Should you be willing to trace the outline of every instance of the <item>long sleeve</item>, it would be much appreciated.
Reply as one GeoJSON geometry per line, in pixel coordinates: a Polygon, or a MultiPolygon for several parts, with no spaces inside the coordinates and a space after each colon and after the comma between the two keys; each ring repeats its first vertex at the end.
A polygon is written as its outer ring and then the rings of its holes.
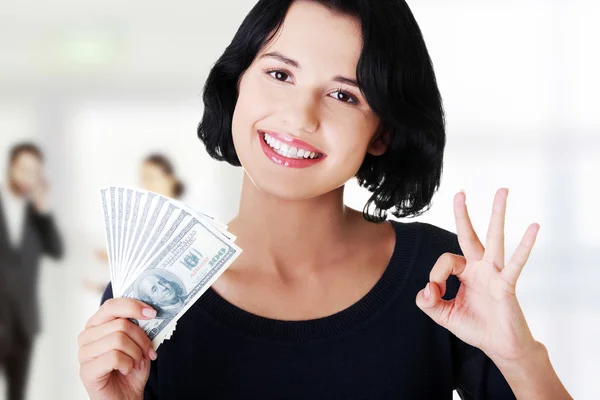
{"type": "Polygon", "coordinates": [[[495,400],[514,399],[516,398],[506,380],[493,362],[480,350],[466,344],[453,336],[454,342],[454,351],[455,357],[454,368],[455,388],[462,399],[484,399],[495,400]]]}
{"type": "Polygon", "coordinates": [[[39,237],[39,239],[42,245],[43,253],[55,259],[61,259],[64,253],[64,249],[62,239],[54,221],[53,215],[39,214],[34,211],[33,214],[34,223],[36,227],[39,237]]]}

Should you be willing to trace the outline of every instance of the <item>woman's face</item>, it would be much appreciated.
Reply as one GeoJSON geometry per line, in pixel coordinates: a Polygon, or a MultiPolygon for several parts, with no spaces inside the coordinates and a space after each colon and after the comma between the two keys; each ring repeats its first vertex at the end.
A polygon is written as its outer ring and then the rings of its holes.
{"type": "Polygon", "coordinates": [[[233,139],[239,159],[249,177],[260,190],[284,199],[308,199],[327,193],[343,185],[357,173],[367,152],[380,155],[385,149],[382,140],[374,140],[379,121],[356,84],[356,70],[362,47],[361,27],[359,21],[350,17],[331,13],[328,9],[309,1],[300,0],[293,3],[278,34],[258,55],[239,81],[239,95],[232,122],[233,139]]]}
{"type": "Polygon", "coordinates": [[[173,189],[174,185],[173,178],[166,174],[161,167],[149,162],[144,162],[140,169],[140,182],[142,187],[146,190],[169,197],[174,197],[173,189]]]}

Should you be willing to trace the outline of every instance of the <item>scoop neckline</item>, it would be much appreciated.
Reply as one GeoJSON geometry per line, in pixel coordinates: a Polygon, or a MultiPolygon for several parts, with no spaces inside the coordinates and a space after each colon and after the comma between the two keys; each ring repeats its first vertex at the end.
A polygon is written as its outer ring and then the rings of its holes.
{"type": "Polygon", "coordinates": [[[357,328],[367,323],[379,314],[402,289],[412,266],[416,249],[417,231],[414,223],[406,223],[390,220],[395,232],[395,243],[392,255],[382,275],[376,283],[364,296],[348,307],[331,315],[309,320],[279,320],[257,315],[243,309],[229,302],[210,287],[198,301],[198,306],[215,320],[241,334],[251,337],[271,340],[301,342],[328,338],[339,335],[357,328]]]}

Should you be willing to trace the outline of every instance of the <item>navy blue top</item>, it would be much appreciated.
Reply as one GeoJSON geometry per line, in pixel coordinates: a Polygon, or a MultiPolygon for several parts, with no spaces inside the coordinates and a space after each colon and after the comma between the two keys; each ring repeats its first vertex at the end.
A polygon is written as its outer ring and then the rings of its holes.
{"type": "MultiPolygon", "coordinates": [[[[415,304],[416,295],[428,282],[429,273],[439,256],[446,252],[460,253],[456,235],[429,224],[393,222],[396,233],[396,245],[388,266],[379,281],[364,297],[348,308],[331,316],[307,321],[280,321],[257,316],[235,306],[210,289],[182,316],[172,337],[159,347],[157,360],[152,363],[150,377],[145,390],[145,399],[329,399],[351,400],[366,399],[378,400],[419,399],[452,399],[452,390],[457,390],[462,399],[515,399],[512,391],[495,365],[482,351],[466,344],[425,315],[415,304]]],[[[452,276],[447,285],[447,299],[456,295],[460,281],[452,276]]],[[[102,301],[113,295],[109,284],[102,301]]]]}

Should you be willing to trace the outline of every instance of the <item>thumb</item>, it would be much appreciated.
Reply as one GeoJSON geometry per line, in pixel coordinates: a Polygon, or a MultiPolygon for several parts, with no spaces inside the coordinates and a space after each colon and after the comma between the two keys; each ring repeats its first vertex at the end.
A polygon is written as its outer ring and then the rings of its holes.
{"type": "Polygon", "coordinates": [[[429,282],[424,289],[417,294],[416,301],[417,306],[436,323],[446,328],[447,328],[452,309],[454,305],[454,300],[449,300],[449,301],[442,299],[441,293],[438,285],[434,282],[429,282]]]}

